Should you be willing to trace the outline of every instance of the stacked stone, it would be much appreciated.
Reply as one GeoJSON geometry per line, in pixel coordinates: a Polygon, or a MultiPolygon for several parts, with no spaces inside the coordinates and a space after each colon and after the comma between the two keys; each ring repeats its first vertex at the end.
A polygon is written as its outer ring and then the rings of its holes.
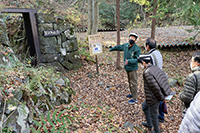
{"type": "Polygon", "coordinates": [[[38,29],[39,34],[40,46],[42,57],[41,62],[51,66],[56,67],[61,70],[66,69],[68,70],[77,69],[81,67],[81,63],[79,59],[79,56],[77,39],[74,33],[73,27],[71,27],[69,23],[65,22],[65,20],[61,17],[54,17],[50,14],[37,13],[38,29]],[[61,35],[53,36],[44,36],[44,31],[53,31],[55,30],[59,30],[60,34],[61,35]]]}

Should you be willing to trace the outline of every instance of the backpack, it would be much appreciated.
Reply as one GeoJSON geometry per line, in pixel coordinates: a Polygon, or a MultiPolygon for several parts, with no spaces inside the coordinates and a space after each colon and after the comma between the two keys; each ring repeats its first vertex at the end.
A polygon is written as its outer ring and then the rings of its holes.
{"type": "Polygon", "coordinates": [[[165,99],[162,104],[162,112],[165,112],[163,113],[168,114],[167,107],[167,103],[166,105],[165,99]]]}

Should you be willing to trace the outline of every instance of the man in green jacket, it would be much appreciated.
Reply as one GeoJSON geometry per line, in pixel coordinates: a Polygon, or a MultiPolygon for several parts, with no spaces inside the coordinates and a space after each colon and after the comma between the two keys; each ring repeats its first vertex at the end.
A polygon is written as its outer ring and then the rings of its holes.
{"type": "Polygon", "coordinates": [[[136,45],[135,41],[137,40],[138,36],[138,35],[134,33],[130,33],[129,38],[129,42],[121,45],[118,45],[110,49],[110,51],[124,51],[124,67],[127,73],[128,77],[129,87],[131,94],[127,95],[128,98],[134,98],[130,100],[129,99],[128,103],[132,104],[136,102],[137,102],[137,75],[138,63],[137,59],[141,53],[140,47],[136,45]]]}

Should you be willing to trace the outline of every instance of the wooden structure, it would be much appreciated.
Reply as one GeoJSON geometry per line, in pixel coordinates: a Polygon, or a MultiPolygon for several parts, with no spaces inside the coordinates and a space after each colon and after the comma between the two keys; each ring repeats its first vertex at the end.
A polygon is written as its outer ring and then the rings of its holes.
{"type": "Polygon", "coordinates": [[[35,66],[38,62],[39,64],[41,59],[41,54],[39,40],[37,25],[36,17],[37,9],[32,9],[16,8],[7,8],[3,10],[2,13],[22,13],[24,20],[25,28],[28,44],[30,48],[29,50],[30,54],[32,57],[36,57],[37,60],[35,66]]]}

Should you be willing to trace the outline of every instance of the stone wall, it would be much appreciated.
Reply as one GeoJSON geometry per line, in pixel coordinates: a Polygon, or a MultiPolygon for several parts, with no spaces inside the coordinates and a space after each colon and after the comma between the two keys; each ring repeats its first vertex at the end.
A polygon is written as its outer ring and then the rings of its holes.
{"type": "MultiPolygon", "coordinates": [[[[33,124],[33,117],[38,116],[41,114],[46,114],[50,110],[54,110],[55,106],[58,106],[62,104],[69,104],[70,100],[73,90],[69,86],[69,81],[67,81],[67,77],[62,77],[55,79],[52,77],[51,81],[44,85],[40,82],[36,82],[32,83],[33,77],[31,79],[28,75],[25,78],[26,72],[25,70],[24,74],[21,72],[23,76],[23,80],[22,80],[20,75],[16,76],[13,76],[13,82],[19,83],[17,87],[11,90],[9,88],[8,92],[15,94],[9,100],[9,102],[4,102],[3,96],[0,93],[0,118],[4,117],[2,127],[4,128],[9,127],[13,128],[13,132],[22,133],[30,133],[30,124],[33,124]],[[26,90],[31,90],[31,83],[35,85],[38,84],[39,86],[37,91],[30,96],[25,90],[26,86],[29,88],[26,90]],[[27,104],[21,104],[25,102],[27,104]]],[[[63,68],[71,69],[75,69],[80,67],[80,63],[79,58],[77,41],[69,25],[65,24],[63,20],[61,21],[57,19],[54,21],[48,21],[45,19],[45,15],[38,15],[39,27],[39,32],[41,43],[41,51],[43,55],[42,60],[45,64],[54,65],[57,67],[60,65],[59,69],[65,69],[63,68]],[[56,29],[61,30],[61,35],[54,37],[43,37],[42,33],[44,29],[45,30],[51,30],[56,29]],[[62,32],[66,32],[68,36],[64,36],[62,32]],[[66,54],[60,50],[66,49],[66,54]]],[[[0,65],[4,65],[7,67],[12,67],[12,65],[8,65],[14,63],[10,61],[15,61],[16,58],[13,53],[8,56],[13,58],[12,60],[8,60],[7,54],[3,50],[9,48],[10,43],[5,22],[3,17],[0,13],[0,65]]],[[[2,122],[0,119],[0,126],[2,122]]],[[[13,51],[10,48],[9,51],[13,51]]],[[[21,63],[19,66],[23,66],[21,63]]]]}
{"type": "Polygon", "coordinates": [[[62,18],[60,17],[54,17],[50,14],[37,13],[38,29],[39,34],[40,46],[42,57],[42,63],[56,67],[59,69],[65,69],[70,70],[79,68],[81,65],[81,63],[79,59],[79,55],[78,48],[77,39],[74,33],[73,27],[62,18]],[[56,36],[50,36],[48,37],[44,36],[43,31],[48,31],[50,30],[58,30],[60,31],[60,35],[56,36]]]}

